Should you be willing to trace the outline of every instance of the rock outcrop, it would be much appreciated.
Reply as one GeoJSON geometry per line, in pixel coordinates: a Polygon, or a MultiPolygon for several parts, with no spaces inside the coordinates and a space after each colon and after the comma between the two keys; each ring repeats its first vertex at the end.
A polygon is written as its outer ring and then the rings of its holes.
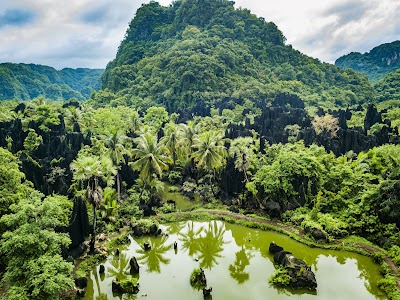
{"type": "Polygon", "coordinates": [[[315,276],[310,267],[302,260],[298,258],[294,257],[292,253],[284,251],[283,248],[277,245],[271,241],[269,249],[270,253],[274,254],[274,262],[278,265],[284,268],[287,273],[291,279],[289,285],[293,288],[304,288],[314,290],[317,288],[317,284],[315,276]]]}

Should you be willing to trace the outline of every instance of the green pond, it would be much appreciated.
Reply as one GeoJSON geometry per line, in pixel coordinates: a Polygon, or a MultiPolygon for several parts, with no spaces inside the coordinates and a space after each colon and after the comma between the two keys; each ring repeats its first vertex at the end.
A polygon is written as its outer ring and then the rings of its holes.
{"type": "Polygon", "coordinates": [[[115,299],[190,300],[203,299],[202,291],[194,290],[189,283],[190,275],[194,268],[202,267],[205,271],[208,285],[213,287],[212,295],[214,300],[230,300],[286,299],[290,298],[313,299],[364,299],[387,299],[377,287],[377,282],[380,278],[379,267],[368,257],[348,252],[325,250],[309,247],[295,241],[284,235],[269,231],[264,231],[218,221],[205,222],[189,221],[169,224],[160,226],[168,236],[137,238],[131,238],[131,244],[120,248],[121,252],[119,256],[111,256],[104,262],[106,274],[98,275],[99,266],[94,267],[91,273],[85,299],[96,299],[100,293],[104,295],[100,299],[115,299]],[[308,291],[296,291],[275,288],[268,283],[268,279],[274,271],[273,258],[268,251],[269,245],[272,240],[309,264],[315,273],[318,285],[317,291],[313,293],[308,291]],[[111,284],[114,277],[120,279],[130,276],[129,258],[136,257],[140,267],[139,281],[141,289],[137,295],[112,295],[111,284]],[[151,250],[146,252],[142,246],[145,241],[151,244],[151,250]],[[173,244],[176,240],[179,249],[174,251],[173,244]]]}
{"type": "Polygon", "coordinates": [[[176,209],[179,211],[187,211],[200,204],[201,204],[200,197],[197,193],[194,194],[194,198],[195,199],[191,200],[182,195],[180,192],[176,191],[170,191],[171,188],[176,188],[176,187],[172,185],[167,183],[163,183],[164,185],[164,189],[161,196],[162,200],[166,202],[167,200],[171,200],[175,201],[176,205],[176,209]]]}

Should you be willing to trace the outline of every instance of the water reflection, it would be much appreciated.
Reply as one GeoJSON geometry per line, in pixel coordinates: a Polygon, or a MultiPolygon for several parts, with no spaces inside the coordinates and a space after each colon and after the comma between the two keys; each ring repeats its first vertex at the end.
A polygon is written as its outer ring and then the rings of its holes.
{"type": "Polygon", "coordinates": [[[183,230],[186,226],[187,225],[183,222],[174,222],[176,223],[172,223],[166,228],[166,232],[170,235],[177,234],[183,230]]]}
{"type": "Polygon", "coordinates": [[[168,236],[133,239],[131,245],[125,250],[121,250],[119,256],[110,256],[104,264],[106,268],[105,278],[98,274],[98,266],[93,269],[84,299],[106,299],[104,293],[110,299],[144,299],[141,295],[146,295],[149,300],[166,300],[183,299],[198,300],[203,299],[202,291],[193,291],[188,280],[194,268],[202,267],[206,272],[208,284],[213,287],[213,295],[215,299],[224,299],[237,300],[245,298],[256,300],[267,298],[273,300],[288,300],[294,297],[304,300],[321,299],[362,300],[386,299],[377,288],[377,282],[380,277],[378,268],[370,258],[351,253],[310,248],[280,234],[251,229],[218,221],[206,222],[197,222],[189,221],[162,226],[163,231],[168,233],[168,236]],[[287,289],[277,289],[268,284],[268,277],[274,272],[273,259],[268,250],[270,241],[274,241],[298,257],[304,259],[306,263],[314,265],[318,285],[317,294],[305,291],[295,291],[287,289]],[[111,290],[111,283],[114,278],[126,278],[130,276],[129,258],[136,257],[141,266],[139,282],[140,290],[138,295],[114,295],[111,290]],[[143,246],[144,242],[150,243],[151,250],[145,251],[143,246]],[[173,244],[176,240],[178,244],[178,252],[174,253],[173,244]]]}
{"type": "Polygon", "coordinates": [[[161,237],[150,239],[150,238],[143,240],[151,245],[151,249],[146,251],[144,248],[143,243],[141,243],[140,248],[137,252],[139,254],[137,257],[137,261],[143,264],[147,265],[149,272],[156,272],[160,273],[161,269],[161,263],[166,265],[170,263],[170,259],[165,256],[166,252],[172,248],[172,245],[166,245],[167,240],[168,240],[166,236],[161,236],[161,237]]]}
{"type": "Polygon", "coordinates": [[[218,264],[218,259],[222,257],[221,253],[224,251],[224,245],[230,242],[224,241],[224,237],[226,230],[224,224],[218,224],[217,221],[208,222],[206,226],[201,226],[196,228],[193,221],[187,223],[186,232],[179,233],[180,237],[179,239],[182,243],[182,248],[191,256],[196,256],[200,263],[200,267],[204,269],[210,269],[218,264]]]}
{"type": "Polygon", "coordinates": [[[179,239],[182,243],[182,248],[186,251],[188,251],[189,256],[192,256],[199,251],[199,247],[198,243],[199,241],[200,235],[203,229],[203,227],[199,227],[198,229],[195,229],[195,222],[190,220],[187,224],[186,228],[186,232],[179,232],[178,235],[180,236],[179,239]]]}
{"type": "Polygon", "coordinates": [[[116,255],[111,259],[110,264],[107,269],[107,277],[111,277],[120,279],[129,274],[129,259],[126,252],[122,252],[119,256],[116,255]]]}
{"type": "Polygon", "coordinates": [[[236,252],[236,258],[234,263],[229,266],[230,276],[235,279],[238,283],[239,284],[241,284],[248,280],[249,280],[250,273],[246,272],[245,273],[245,268],[250,264],[250,260],[253,256],[250,251],[246,251],[243,247],[240,251],[236,252]]]}

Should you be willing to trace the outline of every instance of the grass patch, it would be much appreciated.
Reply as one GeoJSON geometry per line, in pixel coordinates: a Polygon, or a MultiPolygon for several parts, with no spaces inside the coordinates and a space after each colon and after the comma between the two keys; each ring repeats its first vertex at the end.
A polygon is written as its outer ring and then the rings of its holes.
{"type": "Polygon", "coordinates": [[[287,272],[287,270],[282,267],[278,266],[275,268],[275,272],[269,277],[268,282],[273,285],[279,287],[286,287],[290,285],[291,281],[291,277],[287,272]]]}
{"type": "Polygon", "coordinates": [[[77,278],[88,277],[90,272],[94,266],[98,264],[106,259],[103,255],[95,255],[91,256],[80,263],[75,273],[75,277],[77,278]]]}

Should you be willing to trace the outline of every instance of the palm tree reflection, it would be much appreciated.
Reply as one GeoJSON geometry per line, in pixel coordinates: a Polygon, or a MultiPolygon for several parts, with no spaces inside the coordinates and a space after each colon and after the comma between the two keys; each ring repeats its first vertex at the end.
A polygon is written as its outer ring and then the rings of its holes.
{"type": "Polygon", "coordinates": [[[253,256],[250,252],[246,252],[246,249],[242,248],[240,251],[236,252],[236,259],[234,263],[229,266],[229,269],[231,277],[235,279],[238,283],[238,284],[242,284],[243,283],[249,279],[249,273],[245,271],[246,266],[250,265],[250,260],[253,256]]]}
{"type": "Polygon", "coordinates": [[[166,228],[166,232],[171,235],[179,233],[186,225],[186,223],[184,222],[175,222],[167,225],[169,226],[166,228]]]}
{"type": "Polygon", "coordinates": [[[199,250],[200,254],[199,257],[200,263],[200,267],[205,268],[211,269],[213,266],[218,264],[217,259],[222,257],[221,253],[223,250],[223,245],[228,243],[224,241],[225,227],[224,225],[218,227],[218,223],[215,221],[208,223],[208,227],[205,231],[205,235],[199,239],[199,250]]]}
{"type": "Polygon", "coordinates": [[[129,262],[129,258],[128,258],[126,253],[121,251],[120,255],[118,257],[116,254],[110,262],[111,266],[107,268],[107,277],[115,277],[120,279],[129,274],[129,267],[130,269],[129,262]]]}
{"type": "Polygon", "coordinates": [[[182,241],[182,248],[187,251],[190,256],[197,255],[200,262],[200,267],[205,268],[211,269],[213,266],[218,264],[217,260],[222,257],[221,253],[223,250],[223,245],[228,243],[224,241],[224,235],[226,231],[224,224],[219,225],[217,221],[209,222],[206,228],[202,226],[196,229],[193,221],[187,223],[187,233],[180,233],[181,236],[180,241],[182,241]]]}
{"type": "Polygon", "coordinates": [[[178,232],[181,238],[178,239],[182,242],[182,248],[187,251],[190,256],[192,256],[199,251],[198,239],[200,238],[200,233],[202,232],[203,228],[204,227],[201,227],[196,230],[194,225],[194,221],[189,221],[191,222],[187,222],[187,232],[185,233],[178,232]]]}
{"type": "Polygon", "coordinates": [[[137,260],[142,263],[147,265],[149,272],[156,272],[160,273],[161,269],[160,268],[161,264],[169,264],[170,260],[164,256],[166,252],[172,248],[172,245],[164,245],[167,241],[167,237],[163,236],[155,239],[149,239],[145,242],[150,243],[151,249],[145,252],[143,244],[140,245],[141,249],[137,251],[138,255],[137,260]]]}

